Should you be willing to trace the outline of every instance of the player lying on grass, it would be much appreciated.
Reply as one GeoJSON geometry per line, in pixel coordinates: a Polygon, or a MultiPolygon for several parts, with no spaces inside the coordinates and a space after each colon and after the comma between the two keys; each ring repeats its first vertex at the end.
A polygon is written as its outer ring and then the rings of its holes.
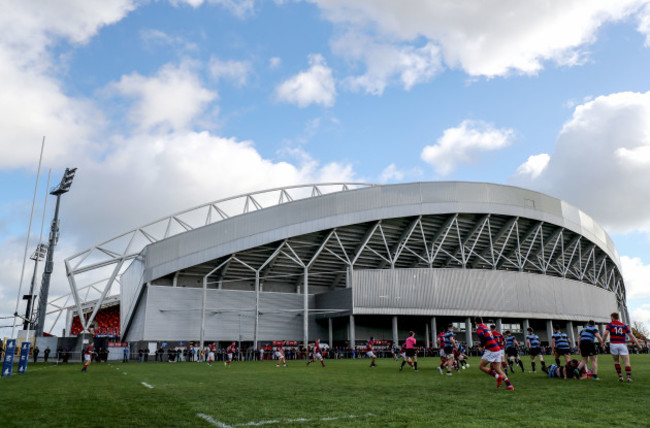
{"type": "Polygon", "coordinates": [[[584,368],[579,368],[579,361],[575,359],[571,359],[565,366],[554,364],[542,367],[542,370],[546,373],[549,378],[574,379],[578,380],[589,379],[592,377],[592,373],[584,368]]]}

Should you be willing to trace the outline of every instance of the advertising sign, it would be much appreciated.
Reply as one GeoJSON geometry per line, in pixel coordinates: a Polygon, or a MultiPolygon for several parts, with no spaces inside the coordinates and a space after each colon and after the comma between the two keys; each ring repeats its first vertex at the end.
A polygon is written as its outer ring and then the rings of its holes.
{"type": "Polygon", "coordinates": [[[27,369],[28,359],[29,361],[30,342],[23,342],[21,346],[20,358],[19,362],[18,373],[26,373],[27,369]]]}
{"type": "Polygon", "coordinates": [[[13,367],[13,361],[14,357],[16,340],[15,339],[11,339],[6,341],[5,355],[2,370],[1,376],[3,377],[7,376],[11,376],[12,371],[13,367]]]}

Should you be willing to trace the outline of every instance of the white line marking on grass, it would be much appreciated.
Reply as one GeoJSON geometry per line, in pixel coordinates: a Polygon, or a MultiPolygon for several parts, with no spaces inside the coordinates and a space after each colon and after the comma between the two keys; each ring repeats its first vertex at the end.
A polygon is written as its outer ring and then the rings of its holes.
{"type": "Polygon", "coordinates": [[[151,385],[147,383],[143,382],[141,382],[141,384],[148,388],[153,389],[155,388],[151,385]]]}
{"type": "Polygon", "coordinates": [[[223,423],[219,421],[212,418],[211,416],[199,413],[197,416],[205,420],[211,424],[220,428],[232,428],[232,426],[223,423]]]}
{"type": "Polygon", "coordinates": [[[197,416],[207,421],[213,425],[222,428],[230,428],[248,426],[258,426],[276,424],[285,423],[304,422],[327,421],[331,421],[343,419],[351,419],[372,416],[377,416],[374,414],[368,413],[363,415],[347,415],[335,417],[329,417],[309,419],[305,418],[285,419],[258,421],[228,425],[224,423],[214,419],[208,415],[202,414],[197,414],[197,416]]]}

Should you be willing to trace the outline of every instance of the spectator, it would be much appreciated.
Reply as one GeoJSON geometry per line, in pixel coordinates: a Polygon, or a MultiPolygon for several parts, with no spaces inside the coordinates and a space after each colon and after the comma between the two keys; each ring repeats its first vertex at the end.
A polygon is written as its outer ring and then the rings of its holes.
{"type": "Polygon", "coordinates": [[[38,356],[40,352],[38,346],[36,346],[33,351],[33,358],[35,364],[37,362],[38,356]]]}
{"type": "Polygon", "coordinates": [[[48,363],[49,354],[50,356],[51,351],[49,347],[49,345],[44,352],[44,362],[48,363]]]}

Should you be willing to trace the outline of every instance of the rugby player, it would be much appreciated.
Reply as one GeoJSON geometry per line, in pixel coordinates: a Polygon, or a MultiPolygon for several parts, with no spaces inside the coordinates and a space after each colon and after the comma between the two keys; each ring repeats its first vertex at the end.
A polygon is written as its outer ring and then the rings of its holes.
{"type": "Polygon", "coordinates": [[[481,317],[474,317],[474,323],[477,330],[477,334],[480,341],[479,349],[484,351],[479,365],[479,369],[489,375],[494,377],[497,382],[498,389],[504,381],[506,385],[506,390],[514,390],[513,386],[503,371],[500,364],[502,357],[503,351],[493,338],[490,330],[484,325],[481,317]]]}
{"type": "Polygon", "coordinates": [[[276,347],[275,356],[277,358],[278,362],[276,366],[276,367],[280,367],[281,362],[284,367],[286,367],[287,366],[283,347],[283,343],[276,347]]]}
{"type": "MultiPolygon", "coordinates": [[[[493,337],[497,343],[502,349],[503,351],[504,347],[504,338],[502,334],[498,331],[496,329],[496,325],[492,324],[490,326],[491,332],[493,337]]],[[[503,352],[502,351],[501,364],[502,368],[505,374],[508,375],[508,367],[505,360],[505,356],[503,352]]]]}
{"type": "Polygon", "coordinates": [[[582,358],[583,358],[579,365],[579,369],[588,367],[587,366],[588,361],[593,375],[591,379],[598,380],[597,372],[597,354],[595,344],[595,339],[598,339],[601,344],[605,344],[595,324],[594,320],[588,320],[588,326],[583,328],[580,333],[578,344],[582,358]]]}
{"type": "Polygon", "coordinates": [[[228,346],[226,351],[227,355],[227,361],[223,363],[226,367],[230,367],[230,365],[233,359],[233,356],[236,351],[236,346],[235,342],[233,342],[228,346]]]}
{"type": "Polygon", "coordinates": [[[90,343],[84,351],[84,365],[82,369],[80,370],[83,372],[87,372],[87,368],[91,363],[93,353],[94,355],[93,347],[93,343],[90,343]]]}
{"type": "Polygon", "coordinates": [[[366,354],[368,358],[371,358],[371,362],[370,367],[376,367],[375,360],[376,362],[376,356],[373,350],[374,344],[374,337],[371,336],[369,341],[367,343],[366,350],[366,354]]]}
{"type": "Polygon", "coordinates": [[[542,369],[542,371],[545,366],[545,362],[541,350],[541,343],[538,335],[534,334],[534,330],[530,326],[527,330],[526,341],[531,360],[532,373],[536,373],[535,357],[537,356],[539,358],[542,369]]]}
{"type": "Polygon", "coordinates": [[[323,356],[322,356],[320,348],[320,339],[317,339],[312,348],[312,359],[305,365],[309,366],[312,362],[319,360],[323,368],[324,367],[325,367],[323,356]]]}
{"type": "Polygon", "coordinates": [[[416,372],[418,371],[417,366],[417,351],[416,346],[415,332],[410,331],[408,337],[405,342],[405,358],[401,365],[399,369],[401,372],[406,362],[410,366],[414,368],[416,372]]]}
{"type": "Polygon", "coordinates": [[[519,355],[520,346],[514,335],[512,335],[508,329],[505,333],[505,349],[508,359],[508,363],[510,367],[510,371],[514,374],[514,363],[517,362],[521,369],[522,373],[524,372],[524,367],[519,355]]]}
{"type": "Polygon", "coordinates": [[[554,332],[552,338],[552,351],[555,357],[556,365],[560,365],[560,356],[564,356],[566,364],[568,364],[571,356],[571,340],[566,333],[561,333],[559,326],[555,325],[553,328],[554,332]]]}
{"type": "Polygon", "coordinates": [[[215,359],[215,351],[216,347],[214,343],[213,343],[209,345],[208,360],[208,366],[212,366],[212,363],[215,359]]]}
{"type": "Polygon", "coordinates": [[[438,366],[438,370],[441,375],[443,375],[443,369],[446,365],[447,361],[447,357],[445,352],[444,350],[445,330],[441,330],[441,332],[437,335],[436,339],[440,357],[442,363],[438,366]]]}
{"type": "Polygon", "coordinates": [[[454,336],[453,328],[453,324],[449,324],[447,330],[444,335],[444,351],[447,359],[446,363],[447,373],[446,371],[447,376],[452,376],[451,369],[454,365],[455,361],[454,355],[454,351],[457,347],[457,343],[454,336]]]}
{"type": "Polygon", "coordinates": [[[639,351],[641,346],[637,339],[626,324],[619,321],[619,313],[615,312],[610,315],[612,321],[606,327],[601,346],[604,350],[606,338],[611,335],[610,344],[610,352],[612,356],[618,376],[619,382],[623,382],[623,380],[619,358],[622,358],[624,364],[628,383],[632,383],[630,359],[626,341],[626,334],[632,339],[639,351]]]}

